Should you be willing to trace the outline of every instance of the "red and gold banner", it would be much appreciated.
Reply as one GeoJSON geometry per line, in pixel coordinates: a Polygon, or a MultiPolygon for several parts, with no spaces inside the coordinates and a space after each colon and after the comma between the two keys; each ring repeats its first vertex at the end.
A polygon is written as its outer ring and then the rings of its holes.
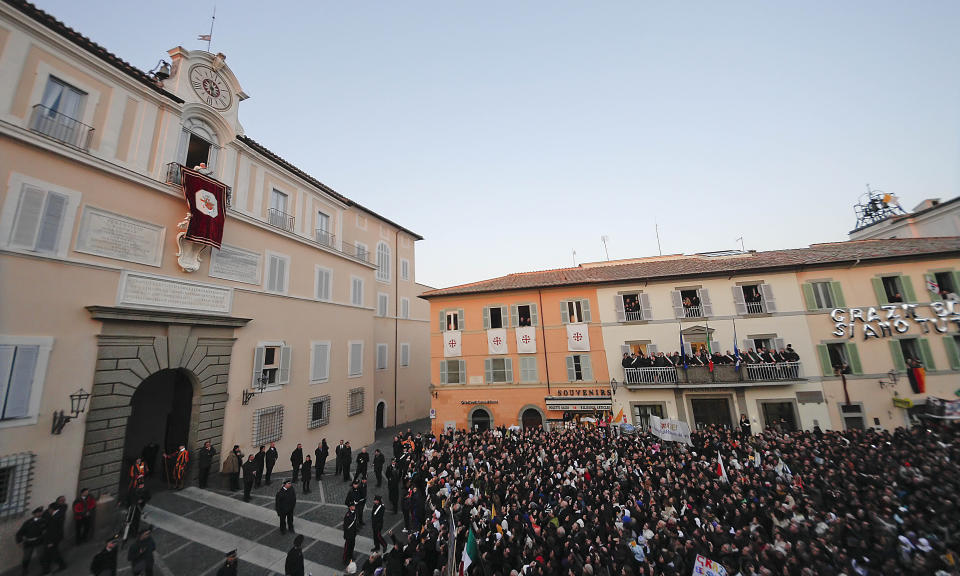
{"type": "Polygon", "coordinates": [[[224,184],[205,175],[185,167],[181,167],[181,178],[182,186],[190,211],[190,219],[185,238],[194,242],[210,245],[220,249],[225,219],[227,188],[224,184]]]}

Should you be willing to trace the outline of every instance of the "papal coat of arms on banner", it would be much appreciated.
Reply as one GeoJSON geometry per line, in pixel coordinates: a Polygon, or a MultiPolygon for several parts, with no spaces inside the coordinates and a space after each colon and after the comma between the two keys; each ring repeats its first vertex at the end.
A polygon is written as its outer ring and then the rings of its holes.
{"type": "Polygon", "coordinates": [[[199,269],[201,253],[206,246],[220,248],[222,239],[225,217],[226,186],[198,171],[181,166],[181,184],[189,210],[184,220],[177,225],[180,231],[177,235],[178,251],[178,264],[184,272],[193,272],[199,269]]]}

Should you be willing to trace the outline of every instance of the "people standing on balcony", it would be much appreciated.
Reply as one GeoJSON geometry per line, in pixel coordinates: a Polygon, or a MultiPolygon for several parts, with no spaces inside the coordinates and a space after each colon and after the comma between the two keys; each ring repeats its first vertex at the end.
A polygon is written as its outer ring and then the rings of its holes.
{"type": "Polygon", "coordinates": [[[621,364],[624,369],[631,368],[633,367],[633,363],[634,359],[629,353],[624,353],[622,359],[621,364]]]}
{"type": "Polygon", "coordinates": [[[784,352],[785,361],[792,362],[796,362],[800,361],[800,357],[798,353],[796,353],[791,344],[787,344],[787,346],[784,352]]]}
{"type": "Polygon", "coordinates": [[[751,346],[743,356],[748,364],[757,364],[761,363],[760,356],[754,350],[751,346]]]}

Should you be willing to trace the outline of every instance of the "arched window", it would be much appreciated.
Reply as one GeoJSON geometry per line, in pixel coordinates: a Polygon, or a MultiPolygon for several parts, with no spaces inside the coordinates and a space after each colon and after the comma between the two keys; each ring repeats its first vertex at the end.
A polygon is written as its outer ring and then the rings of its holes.
{"type": "Polygon", "coordinates": [[[216,133],[208,123],[197,118],[187,118],[183,123],[178,153],[178,162],[193,169],[197,165],[205,164],[207,169],[212,172],[216,164],[219,147],[219,139],[216,133]]]}
{"type": "Polygon", "coordinates": [[[377,246],[377,272],[376,277],[378,281],[389,282],[391,277],[391,252],[389,247],[386,243],[381,241],[377,246]]]}

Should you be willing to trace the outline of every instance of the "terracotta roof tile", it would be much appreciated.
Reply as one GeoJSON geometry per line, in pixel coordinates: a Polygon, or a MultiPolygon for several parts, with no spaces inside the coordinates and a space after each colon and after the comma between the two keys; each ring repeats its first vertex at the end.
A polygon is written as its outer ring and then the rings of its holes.
{"type": "Polygon", "coordinates": [[[792,270],[808,267],[829,266],[848,262],[941,256],[952,254],[960,255],[960,237],[937,237],[935,238],[877,239],[817,244],[804,248],[744,253],[726,256],[686,255],[633,260],[623,264],[597,265],[510,274],[506,276],[426,292],[420,296],[426,298],[547,287],[646,280],[663,280],[759,271],[792,270]]]}

